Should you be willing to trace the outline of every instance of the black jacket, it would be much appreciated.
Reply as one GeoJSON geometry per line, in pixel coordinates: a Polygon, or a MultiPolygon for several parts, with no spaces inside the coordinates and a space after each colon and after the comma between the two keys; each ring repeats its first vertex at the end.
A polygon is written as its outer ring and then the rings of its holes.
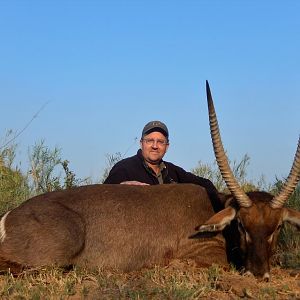
{"type": "MultiPolygon", "coordinates": [[[[137,153],[137,154],[131,157],[122,160],[115,164],[111,170],[108,176],[104,182],[104,184],[118,184],[125,181],[137,181],[154,185],[159,184],[157,177],[153,173],[149,171],[143,158],[141,148],[137,153]]],[[[220,202],[216,188],[210,180],[195,175],[169,162],[164,161],[165,167],[161,172],[163,179],[163,183],[167,184],[174,183],[191,183],[196,184],[202,186],[206,189],[208,193],[211,198],[213,206],[215,211],[219,211],[221,207],[218,205],[220,202]]]]}

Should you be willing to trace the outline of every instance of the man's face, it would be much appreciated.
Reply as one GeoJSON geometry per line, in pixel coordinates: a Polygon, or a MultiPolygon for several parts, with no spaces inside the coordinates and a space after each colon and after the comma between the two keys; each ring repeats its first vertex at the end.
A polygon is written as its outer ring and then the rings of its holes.
{"type": "Polygon", "coordinates": [[[142,153],[143,156],[146,161],[151,164],[155,164],[159,163],[167,151],[169,144],[168,146],[168,141],[164,135],[162,133],[158,132],[152,132],[149,134],[144,136],[140,142],[142,153]]]}

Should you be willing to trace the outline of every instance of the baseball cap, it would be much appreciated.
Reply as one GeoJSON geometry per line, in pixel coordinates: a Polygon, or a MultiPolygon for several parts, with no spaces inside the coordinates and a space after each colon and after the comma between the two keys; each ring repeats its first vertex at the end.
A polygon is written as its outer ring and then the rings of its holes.
{"type": "Polygon", "coordinates": [[[169,134],[167,126],[162,122],[160,121],[149,121],[144,127],[142,133],[142,137],[143,137],[148,134],[155,131],[161,132],[167,139],[169,138],[169,134]]]}

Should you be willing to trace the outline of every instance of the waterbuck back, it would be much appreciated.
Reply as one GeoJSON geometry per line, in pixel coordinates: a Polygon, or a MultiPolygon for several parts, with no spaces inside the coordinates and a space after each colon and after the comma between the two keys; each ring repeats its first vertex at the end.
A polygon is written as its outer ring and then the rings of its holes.
{"type": "Polygon", "coordinates": [[[195,240],[188,238],[197,224],[203,223],[214,214],[209,198],[204,188],[189,184],[178,185],[140,186],[114,185],[90,185],[67,190],[48,193],[32,198],[3,216],[0,223],[0,269],[6,268],[17,269],[24,266],[38,266],[54,264],[64,266],[73,264],[90,267],[102,267],[115,268],[125,271],[133,270],[154,265],[163,265],[175,258],[189,258],[195,260],[198,266],[207,266],[212,263],[227,264],[224,240],[220,235],[210,238],[195,240]]]}

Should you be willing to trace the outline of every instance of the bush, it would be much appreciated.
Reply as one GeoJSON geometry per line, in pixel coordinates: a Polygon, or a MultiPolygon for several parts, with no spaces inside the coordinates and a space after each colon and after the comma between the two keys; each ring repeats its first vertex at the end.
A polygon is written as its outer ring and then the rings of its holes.
{"type": "MultiPolygon", "coordinates": [[[[234,176],[241,187],[245,192],[260,190],[265,189],[263,190],[268,190],[271,188],[266,184],[263,176],[255,183],[247,179],[247,168],[250,163],[250,158],[246,153],[240,162],[233,161],[233,163],[229,162],[234,176]]],[[[216,162],[215,161],[213,165],[205,164],[199,161],[197,167],[191,170],[191,172],[198,176],[210,179],[216,187],[218,191],[227,193],[228,191],[225,181],[223,179],[216,162]]]]}
{"type": "Polygon", "coordinates": [[[18,166],[15,166],[15,161],[17,145],[13,144],[2,149],[0,153],[0,214],[1,214],[17,206],[28,198],[39,194],[56,190],[71,188],[80,185],[90,183],[90,178],[82,179],[77,179],[74,172],[70,171],[69,166],[69,160],[61,160],[61,150],[56,147],[52,150],[46,146],[43,140],[40,142],[35,144],[29,151],[29,158],[31,169],[24,175],[18,166]]]}
{"type": "MultiPolygon", "coordinates": [[[[278,248],[277,259],[282,266],[292,268],[300,268],[300,234],[295,227],[287,223],[285,223],[280,233],[279,238],[278,248]]],[[[289,198],[285,206],[296,210],[300,211],[300,185],[299,183],[293,194],[289,198]]],[[[281,188],[283,184],[282,180],[278,180],[274,185],[273,193],[277,193],[281,188]]]]}
{"type": "Polygon", "coordinates": [[[11,146],[7,147],[0,152],[0,215],[7,211],[15,207],[22,202],[28,198],[30,194],[30,186],[29,188],[27,177],[23,175],[18,167],[13,167],[13,163],[15,158],[16,144],[11,146]]]}

